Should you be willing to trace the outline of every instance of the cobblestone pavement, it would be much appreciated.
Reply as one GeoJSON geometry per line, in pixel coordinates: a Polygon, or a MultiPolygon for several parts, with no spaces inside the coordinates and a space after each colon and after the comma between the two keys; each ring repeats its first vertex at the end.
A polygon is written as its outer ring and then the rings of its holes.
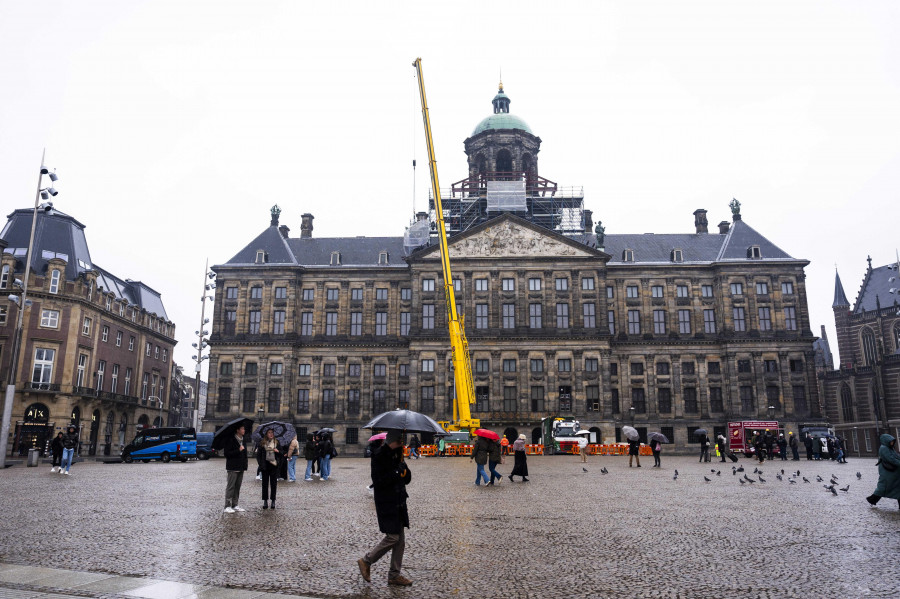
{"type": "MultiPolygon", "coordinates": [[[[643,459],[643,468],[629,468],[624,457],[593,457],[584,466],[576,456],[530,457],[531,483],[504,481],[497,487],[474,487],[474,465],[466,458],[426,458],[411,462],[410,517],[404,571],[415,583],[410,589],[386,586],[388,555],[372,567],[372,583],[360,579],[355,561],[380,539],[368,486],[368,460],[337,458],[330,481],[279,483],[278,510],[261,510],[260,484],[247,475],[240,500],[247,513],[222,514],[225,479],[223,461],[135,464],[78,463],[69,477],[49,473],[49,468],[10,468],[0,474],[0,562],[260,591],[347,598],[500,597],[534,598],[567,597],[893,597],[897,587],[897,546],[900,515],[896,501],[883,500],[874,510],[864,500],[877,483],[872,459],[852,460],[847,466],[829,462],[765,462],[762,482],[740,484],[728,464],[663,455],[664,469],[651,469],[652,459],[643,459]],[[778,481],[775,474],[782,469],[800,471],[811,483],[778,481]],[[835,496],[823,487],[832,473],[850,489],[835,496]]],[[[741,459],[751,479],[756,463],[741,459]]],[[[498,469],[508,474],[511,462],[498,469]]]]}

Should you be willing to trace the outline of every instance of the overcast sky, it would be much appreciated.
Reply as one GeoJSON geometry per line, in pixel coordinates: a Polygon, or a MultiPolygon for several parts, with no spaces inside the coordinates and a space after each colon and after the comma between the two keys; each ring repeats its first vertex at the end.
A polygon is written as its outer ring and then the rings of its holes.
{"type": "Polygon", "coordinates": [[[586,205],[611,233],[693,232],[693,210],[707,208],[710,227],[730,218],[729,201],[739,199],[744,220],[793,256],[812,261],[806,270],[813,331],[825,324],[836,353],[831,307],[835,263],[853,302],[870,253],[876,266],[895,260],[900,179],[900,3],[891,1],[729,2],[322,2],[60,1],[0,0],[0,201],[6,212],[31,206],[42,147],[60,176],[55,207],[83,221],[94,262],[123,278],[139,279],[161,292],[170,318],[178,325],[176,360],[192,371],[192,335],[199,325],[204,262],[225,263],[268,225],[271,205],[282,206],[281,220],[298,237],[302,212],[315,214],[315,236],[401,235],[415,208],[425,209],[429,181],[412,59],[422,56],[442,188],[467,175],[462,142],[491,108],[501,69],[511,108],[543,140],[539,174],[566,186],[584,187],[586,205]],[[419,161],[414,194],[412,158],[419,161]]]}

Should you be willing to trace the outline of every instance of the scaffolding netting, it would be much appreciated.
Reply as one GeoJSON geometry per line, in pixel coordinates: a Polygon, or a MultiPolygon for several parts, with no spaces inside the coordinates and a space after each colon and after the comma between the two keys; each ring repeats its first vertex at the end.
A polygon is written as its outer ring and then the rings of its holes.
{"type": "Polygon", "coordinates": [[[526,200],[526,189],[524,180],[516,181],[487,181],[487,212],[523,211],[527,211],[526,200]]]}

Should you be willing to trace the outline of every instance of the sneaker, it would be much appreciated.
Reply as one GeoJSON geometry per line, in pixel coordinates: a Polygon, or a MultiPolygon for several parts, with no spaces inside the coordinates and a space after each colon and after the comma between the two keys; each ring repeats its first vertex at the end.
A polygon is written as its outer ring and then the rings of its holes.
{"type": "Polygon", "coordinates": [[[308,478],[304,478],[304,481],[313,481],[314,479],[310,477],[306,477],[308,478]]]}
{"type": "Polygon", "coordinates": [[[225,507],[224,509],[224,513],[235,513],[236,510],[231,507],[225,507]]]}
{"type": "Polygon", "coordinates": [[[69,471],[65,471],[64,474],[66,475],[70,475],[70,472],[69,471]]]}
{"type": "Polygon", "coordinates": [[[257,475],[256,478],[256,480],[261,481],[262,479],[261,475],[257,475]]]}
{"type": "Polygon", "coordinates": [[[55,473],[56,471],[56,467],[54,466],[55,467],[51,467],[51,473],[55,473]]]}
{"type": "Polygon", "coordinates": [[[405,586],[412,586],[412,581],[406,578],[399,574],[398,576],[388,579],[388,585],[405,586]]]}
{"type": "Polygon", "coordinates": [[[357,562],[362,577],[366,582],[370,582],[370,566],[363,558],[359,558],[357,562]]]}
{"type": "Polygon", "coordinates": [[[238,512],[244,512],[247,511],[243,508],[239,506],[234,506],[233,511],[238,512]]]}

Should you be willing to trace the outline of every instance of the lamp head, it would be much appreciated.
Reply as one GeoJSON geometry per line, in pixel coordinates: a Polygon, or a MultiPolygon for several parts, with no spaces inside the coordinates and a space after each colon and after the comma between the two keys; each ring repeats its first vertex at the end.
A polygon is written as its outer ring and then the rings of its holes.
{"type": "Polygon", "coordinates": [[[58,195],[58,191],[56,190],[52,187],[51,187],[47,189],[47,191],[50,195],[54,197],[58,195]]]}
{"type": "Polygon", "coordinates": [[[19,303],[19,296],[14,294],[11,294],[8,296],[8,300],[18,305],[19,303]]]}
{"type": "Polygon", "coordinates": [[[49,169],[45,166],[42,165],[40,168],[40,173],[41,175],[45,175],[49,173],[49,169]]]}
{"type": "Polygon", "coordinates": [[[47,191],[43,190],[41,190],[40,193],[41,198],[44,200],[45,200],[49,199],[49,195],[47,191]]]}
{"type": "Polygon", "coordinates": [[[58,177],[56,173],[54,172],[50,172],[49,175],[49,177],[52,182],[56,182],[58,179],[58,177]]]}

